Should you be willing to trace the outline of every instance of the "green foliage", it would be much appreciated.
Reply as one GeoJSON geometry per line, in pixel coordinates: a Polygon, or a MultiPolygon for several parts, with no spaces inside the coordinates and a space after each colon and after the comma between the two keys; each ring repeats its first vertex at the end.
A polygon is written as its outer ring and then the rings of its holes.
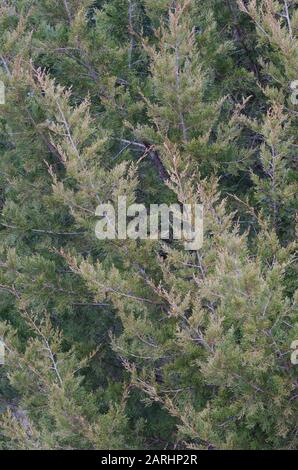
{"type": "Polygon", "coordinates": [[[88,0],[38,1],[6,0],[0,8],[0,78],[6,85],[6,105],[0,105],[0,335],[6,343],[6,364],[0,368],[1,448],[6,449],[117,449],[140,448],[297,449],[297,367],[290,362],[290,344],[298,338],[295,222],[297,183],[297,106],[290,100],[292,80],[298,80],[297,36],[298,26],[297,1],[149,0],[88,0]],[[179,241],[99,240],[95,237],[96,207],[125,195],[130,203],[200,203],[204,205],[204,248],[189,253],[179,241]]]}

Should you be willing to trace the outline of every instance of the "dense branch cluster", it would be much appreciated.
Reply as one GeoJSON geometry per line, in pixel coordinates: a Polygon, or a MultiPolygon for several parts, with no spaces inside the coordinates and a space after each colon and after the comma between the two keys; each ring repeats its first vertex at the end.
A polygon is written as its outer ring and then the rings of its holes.
{"type": "Polygon", "coordinates": [[[5,344],[5,363],[0,368],[0,448],[9,449],[297,449],[297,366],[291,363],[291,343],[298,338],[296,249],[298,106],[293,97],[293,82],[298,81],[298,0],[4,0],[0,7],[0,79],[5,85],[5,104],[0,104],[0,338],[5,344]],[[156,204],[204,204],[204,247],[197,251],[187,251],[179,240],[98,240],[95,235],[97,205],[111,202],[115,204],[124,195],[129,203],[156,204]]]}

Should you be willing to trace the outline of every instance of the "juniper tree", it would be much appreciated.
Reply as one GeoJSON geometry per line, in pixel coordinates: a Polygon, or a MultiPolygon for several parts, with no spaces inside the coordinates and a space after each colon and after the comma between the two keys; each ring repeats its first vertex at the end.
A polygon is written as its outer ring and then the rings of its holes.
{"type": "Polygon", "coordinates": [[[275,2],[267,0],[258,8],[255,2],[249,2],[246,6],[243,2],[239,2],[241,10],[252,18],[258,32],[258,39],[262,54],[260,58],[260,86],[266,98],[266,104],[267,110],[260,119],[256,119],[248,124],[256,134],[260,136],[261,141],[258,147],[261,170],[253,173],[252,178],[256,186],[255,197],[270,219],[272,226],[287,242],[295,237],[295,203],[294,198],[296,190],[295,175],[295,168],[297,137],[297,116],[290,90],[291,85],[298,73],[297,38],[295,34],[297,21],[294,6],[295,2],[275,2]]]}
{"type": "MultiPolygon", "coordinates": [[[[56,252],[66,244],[70,247],[76,245],[75,252],[94,249],[84,239],[84,226],[76,225],[75,218],[65,203],[57,204],[58,196],[53,197],[51,173],[57,171],[61,176],[64,172],[63,165],[64,153],[70,151],[70,147],[62,151],[55,148],[48,130],[50,124],[60,112],[59,123],[51,133],[58,132],[60,124],[68,125],[64,115],[65,111],[63,102],[55,104],[52,115],[41,108],[45,103],[39,100],[46,95],[46,90],[38,86],[38,75],[33,63],[29,61],[29,50],[32,45],[32,36],[29,32],[31,17],[27,14],[21,15],[21,3],[18,11],[11,6],[3,7],[3,22],[8,21],[13,17],[14,22],[6,28],[3,53],[4,75],[7,92],[7,105],[1,109],[3,120],[3,133],[2,174],[4,205],[2,216],[1,287],[3,316],[17,326],[20,339],[26,343],[31,334],[18,311],[25,307],[42,322],[44,312],[49,307],[51,320],[56,327],[63,328],[65,349],[75,346],[79,358],[83,358],[101,343],[101,351],[92,365],[84,387],[102,386],[103,394],[100,405],[104,418],[109,422],[109,394],[117,401],[123,396],[122,375],[118,362],[109,347],[108,357],[102,368],[110,327],[115,331],[120,327],[109,306],[96,304],[82,284],[68,275],[69,271],[56,252]],[[109,379],[106,371],[113,369],[109,379]],[[100,317],[97,312],[106,308],[100,317]],[[82,319],[90,318],[86,323],[82,319]],[[94,379],[99,374],[101,379],[94,379]],[[21,51],[18,44],[22,44],[21,51]]],[[[82,127],[77,127],[77,137],[70,135],[72,157],[75,151],[74,146],[84,144],[90,138],[94,142],[86,145],[91,153],[89,158],[95,159],[105,145],[107,137],[104,130],[94,139],[96,131],[88,128],[91,120],[88,115],[89,103],[87,98],[76,111],[70,111],[76,123],[75,113],[84,113],[86,128],[82,133],[82,127]]],[[[99,179],[106,182],[111,191],[117,191],[113,179],[118,186],[120,174],[125,174],[128,166],[124,161],[108,178],[103,167],[94,169],[97,187],[99,179]],[[104,175],[100,176],[99,171],[104,171],[104,175]]],[[[51,418],[44,425],[40,442],[41,446],[64,446],[58,437],[50,443],[45,435],[53,431],[51,418]]],[[[10,406],[12,399],[19,403],[16,388],[8,390],[3,404],[10,406]]],[[[75,179],[73,178],[67,191],[75,190],[75,179]]],[[[93,226],[87,237],[95,239],[93,226]]],[[[92,178],[86,174],[92,192],[92,178]]],[[[130,190],[125,182],[122,193],[130,190]]],[[[50,89],[52,85],[49,81],[43,85],[50,89]]],[[[9,388],[4,378],[3,387],[9,388]]],[[[130,179],[133,185],[133,175],[131,171],[130,179]]],[[[103,187],[101,193],[108,197],[103,187]]],[[[73,445],[85,446],[80,442],[73,445]]],[[[94,193],[96,200],[101,197],[94,193]]],[[[78,170],[83,175],[82,166],[78,170]]],[[[94,216],[93,206],[90,216],[94,216]]],[[[71,445],[70,440],[65,446],[71,445]]],[[[95,246],[96,251],[101,250],[95,246]]]]}
{"type": "Polygon", "coordinates": [[[295,105],[290,102],[290,82],[296,79],[296,13],[293,2],[241,2],[238,11],[236,2],[145,1],[4,2],[1,12],[1,78],[6,83],[6,105],[1,108],[1,274],[1,333],[6,343],[7,363],[1,370],[2,407],[8,409],[2,416],[3,448],[187,448],[293,448],[297,446],[295,395],[297,372],[290,360],[290,343],[298,337],[295,285],[293,213],[295,137],[297,127],[295,105]],[[96,207],[126,194],[129,202],[203,203],[204,207],[204,247],[197,252],[187,252],[179,241],[99,240],[95,237],[96,207]]]}
{"type": "MultiPolygon", "coordinates": [[[[178,247],[163,245],[164,255],[158,258],[161,274],[153,280],[146,269],[142,271],[144,279],[163,305],[151,315],[149,306],[141,313],[133,298],[119,300],[117,293],[110,291],[110,297],[121,318],[124,329],[123,336],[114,339],[114,348],[124,359],[124,363],[132,375],[133,383],[147,394],[147,403],[160,403],[178,421],[178,438],[195,448],[294,448],[297,444],[295,434],[295,370],[290,364],[288,352],[291,337],[295,332],[296,311],[294,301],[286,297],[284,290],[284,273],[293,261],[294,244],[283,248],[269,225],[258,215],[259,234],[254,240],[256,254],[250,255],[248,248],[248,233],[240,233],[233,213],[228,215],[225,201],[220,202],[216,179],[210,182],[193,178],[189,169],[193,169],[195,157],[188,149],[185,130],[192,127],[184,124],[180,105],[183,92],[176,88],[173,94],[175,106],[171,107],[170,82],[177,72],[174,64],[171,75],[170,59],[176,52],[170,41],[175,43],[177,26],[190,20],[184,3],[184,15],[182,20],[180,6],[170,16],[169,28],[162,29],[159,39],[160,54],[152,53],[152,77],[157,102],[146,100],[152,124],[144,129],[137,129],[137,136],[157,134],[156,147],[169,174],[168,185],[182,202],[189,200],[203,202],[205,210],[205,244],[201,253],[186,254],[178,247]],[[165,91],[167,95],[162,108],[165,91]]],[[[69,262],[72,269],[86,280],[88,286],[98,295],[100,284],[110,282],[110,274],[105,276],[100,265],[92,266],[89,261],[80,263],[70,257],[69,262]]],[[[187,79],[192,77],[189,71],[187,79]]]]}

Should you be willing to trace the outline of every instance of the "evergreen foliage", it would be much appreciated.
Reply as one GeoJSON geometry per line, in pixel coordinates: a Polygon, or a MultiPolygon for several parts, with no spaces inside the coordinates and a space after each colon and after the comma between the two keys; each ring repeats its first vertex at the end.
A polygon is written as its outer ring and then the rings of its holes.
{"type": "Polygon", "coordinates": [[[291,85],[298,77],[298,0],[3,0],[0,7],[0,80],[5,83],[6,101],[0,108],[0,336],[6,344],[5,364],[0,367],[0,448],[10,449],[297,449],[297,367],[291,363],[291,343],[298,338],[297,305],[297,149],[298,109],[291,85]],[[97,205],[117,201],[119,196],[127,196],[128,203],[199,203],[204,205],[204,245],[199,251],[186,251],[180,241],[98,240],[95,235],[97,205]]]}

